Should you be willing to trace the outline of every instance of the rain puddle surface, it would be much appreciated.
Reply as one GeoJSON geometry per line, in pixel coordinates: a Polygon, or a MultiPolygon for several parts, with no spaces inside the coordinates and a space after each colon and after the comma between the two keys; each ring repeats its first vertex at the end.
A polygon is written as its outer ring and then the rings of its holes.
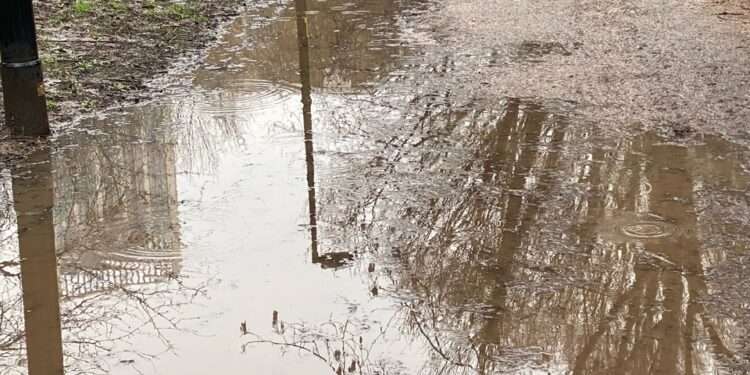
{"type": "MultiPolygon", "coordinates": [[[[442,4],[419,1],[299,1],[256,3],[232,23],[179,94],[80,123],[59,133],[50,144],[22,163],[4,166],[0,180],[0,266],[0,364],[3,374],[53,374],[64,357],[66,373],[159,374],[499,374],[740,374],[748,365],[748,195],[747,150],[742,142],[685,128],[612,131],[579,113],[576,102],[565,99],[477,96],[471,85],[486,88],[487,82],[452,83],[450,75],[467,67],[439,57],[440,42],[426,18],[442,4]]],[[[523,64],[576,53],[577,45],[534,41],[510,44],[511,53],[492,57],[494,65],[510,58],[523,64]]]]}

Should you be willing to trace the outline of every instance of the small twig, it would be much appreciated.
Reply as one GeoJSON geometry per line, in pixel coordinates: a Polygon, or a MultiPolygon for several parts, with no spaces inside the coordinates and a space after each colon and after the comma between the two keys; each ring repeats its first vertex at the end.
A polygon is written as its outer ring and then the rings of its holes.
{"type": "Polygon", "coordinates": [[[728,12],[724,11],[724,12],[717,13],[716,15],[721,16],[738,16],[745,15],[744,13],[736,12],[728,12]]]}
{"type": "Polygon", "coordinates": [[[108,43],[112,44],[125,43],[135,43],[132,41],[125,40],[103,39],[42,39],[41,42],[60,43],[108,43]]]}
{"type": "Polygon", "coordinates": [[[268,344],[276,346],[296,348],[296,349],[304,351],[311,354],[317,358],[323,361],[336,373],[336,369],[331,365],[327,359],[318,353],[304,346],[294,343],[280,342],[269,340],[259,339],[261,340],[254,340],[246,342],[242,345],[242,351],[245,351],[246,347],[253,344],[268,344]]]}
{"type": "Polygon", "coordinates": [[[469,364],[460,362],[452,359],[439,347],[439,343],[435,344],[424,329],[419,321],[418,317],[414,311],[410,311],[411,314],[418,329],[422,335],[427,341],[434,351],[438,354],[448,363],[457,366],[461,367],[474,368],[469,364]]]}
{"type": "Polygon", "coordinates": [[[19,276],[19,274],[10,272],[5,269],[7,267],[14,266],[18,266],[18,262],[5,261],[7,262],[0,262],[0,274],[7,277],[15,277],[19,276]]]}

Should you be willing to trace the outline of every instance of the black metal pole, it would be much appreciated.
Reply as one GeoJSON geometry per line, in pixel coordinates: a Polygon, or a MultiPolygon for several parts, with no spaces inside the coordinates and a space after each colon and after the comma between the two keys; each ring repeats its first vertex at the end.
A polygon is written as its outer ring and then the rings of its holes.
{"type": "Polygon", "coordinates": [[[38,54],[32,0],[1,0],[0,5],[0,56],[2,60],[2,68],[1,72],[6,123],[11,129],[13,135],[20,136],[44,136],[50,133],[41,65],[38,54]]]}

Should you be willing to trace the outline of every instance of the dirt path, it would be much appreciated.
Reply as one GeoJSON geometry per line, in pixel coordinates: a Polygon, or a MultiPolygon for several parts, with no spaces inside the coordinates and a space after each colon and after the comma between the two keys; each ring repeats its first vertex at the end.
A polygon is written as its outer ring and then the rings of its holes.
{"type": "Polygon", "coordinates": [[[440,46],[432,51],[436,58],[452,60],[452,73],[435,85],[450,87],[466,87],[465,91],[476,97],[532,97],[545,102],[574,103],[585,119],[615,132],[632,133],[632,126],[682,133],[693,130],[746,137],[750,106],[747,88],[750,84],[750,28],[746,1],[713,2],[664,0],[657,2],[634,1],[608,2],[569,0],[561,1],[445,0],[440,11],[429,16],[436,29],[445,31],[440,46]]]}

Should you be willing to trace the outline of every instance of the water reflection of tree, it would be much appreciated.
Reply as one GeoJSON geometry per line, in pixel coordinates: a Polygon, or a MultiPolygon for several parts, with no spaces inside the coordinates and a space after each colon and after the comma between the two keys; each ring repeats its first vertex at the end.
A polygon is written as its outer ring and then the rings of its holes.
{"type": "MultiPolygon", "coordinates": [[[[47,172],[50,183],[54,180],[54,210],[50,207],[50,214],[54,219],[56,239],[52,252],[57,251],[60,265],[61,306],[61,322],[67,373],[108,373],[112,361],[123,360],[125,365],[142,366],[155,355],[171,347],[168,332],[181,329],[178,311],[202,293],[202,286],[186,284],[180,276],[180,247],[176,192],[174,142],[149,125],[168,113],[156,111],[140,113],[136,111],[127,116],[127,125],[111,128],[109,132],[93,136],[85,132],[72,131],[56,139],[59,150],[41,164],[53,168],[47,172]],[[152,337],[158,344],[150,350],[139,347],[145,337],[152,337]]],[[[1,279],[0,320],[3,329],[0,338],[0,357],[9,370],[22,366],[24,335],[21,300],[22,294],[17,275],[4,275],[1,279]]],[[[8,248],[14,252],[7,261],[17,265],[17,248],[12,244],[8,248]]],[[[15,228],[15,218],[2,223],[9,228],[15,228]]],[[[8,270],[18,273],[16,267],[8,270]]],[[[14,184],[13,189],[23,189],[14,184]]]]}
{"type": "MultiPolygon", "coordinates": [[[[324,2],[311,1],[307,4],[311,45],[311,83],[314,88],[346,89],[368,85],[376,78],[386,74],[396,66],[394,56],[402,53],[403,47],[398,45],[398,15],[401,10],[416,6],[410,1],[375,1],[355,2],[331,0],[324,2]]],[[[199,71],[194,82],[205,88],[220,88],[229,92],[248,88],[236,83],[257,80],[294,84],[298,83],[298,49],[294,8],[291,3],[251,9],[249,14],[242,16],[230,26],[230,32],[225,38],[226,45],[234,48],[218,47],[211,51],[206,61],[209,66],[215,66],[219,71],[215,72],[209,69],[199,71]]]]}
{"type": "MultiPolygon", "coordinates": [[[[349,165],[335,169],[357,171],[359,175],[342,177],[322,189],[321,218],[329,233],[341,246],[362,252],[378,248],[382,254],[393,253],[399,266],[389,294],[406,298],[410,312],[403,317],[407,332],[421,337],[442,365],[432,368],[437,372],[515,372],[537,367],[553,371],[571,370],[576,373],[652,373],[702,373],[715,370],[722,361],[733,359],[737,334],[729,334],[732,321],[708,314],[699,299],[709,293],[703,270],[722,255],[700,235],[709,220],[698,213],[712,191],[706,189],[701,172],[692,167],[716,160],[729,145],[710,138],[704,146],[690,148],[662,143],[664,139],[651,135],[620,141],[589,140],[588,129],[566,125],[566,121],[533,105],[510,99],[499,112],[455,109],[429,101],[413,127],[389,128],[394,135],[381,141],[385,149],[372,158],[341,158],[331,162],[349,165]],[[680,231],[662,239],[633,240],[619,232],[619,227],[634,220],[647,219],[646,213],[656,213],[680,231]],[[357,180],[342,190],[338,184],[357,180]]],[[[725,168],[721,179],[736,179],[735,172],[725,168]]]]}
{"type": "MultiPolygon", "coordinates": [[[[61,139],[61,147],[69,142],[77,145],[73,148],[63,147],[55,156],[55,212],[58,251],[64,259],[62,281],[64,289],[70,283],[83,288],[92,287],[69,279],[65,274],[74,274],[76,278],[84,277],[74,269],[81,267],[90,270],[86,274],[99,273],[101,277],[121,277],[123,283],[145,283],[150,278],[165,277],[179,272],[179,225],[177,217],[177,201],[175,146],[166,135],[152,129],[149,124],[164,122],[168,112],[153,110],[143,113],[135,111],[128,116],[128,125],[119,127],[117,132],[99,136],[91,140],[73,135],[66,139],[61,139]],[[102,269],[117,269],[128,270],[126,275],[111,274],[106,276],[102,269]]],[[[68,290],[68,294],[78,294],[87,292],[68,290]]]]}
{"type": "MultiPolygon", "coordinates": [[[[411,101],[398,91],[392,96],[386,90],[373,96],[349,95],[336,102],[316,104],[333,120],[315,129],[325,154],[316,158],[332,170],[318,189],[316,219],[328,247],[362,254],[376,252],[385,261],[397,264],[389,294],[409,301],[402,317],[406,331],[421,337],[442,365],[432,369],[438,372],[476,371],[486,373],[532,367],[588,373],[600,371],[648,372],[647,364],[658,363],[661,371],[676,371],[678,365],[693,373],[713,369],[711,361],[732,358],[737,337],[726,333],[731,322],[709,316],[697,298],[710,292],[702,273],[722,257],[715,247],[704,247],[716,234],[696,235],[707,231],[705,208],[705,171],[677,171],[674,180],[664,180],[661,169],[712,162],[728,146],[710,138],[707,146],[688,148],[659,144],[664,140],[652,135],[620,140],[593,139],[591,127],[569,125],[567,120],[540,106],[512,99],[491,110],[478,101],[457,98],[449,91],[415,94],[411,101]],[[612,229],[652,212],[657,212],[682,231],[665,239],[633,240],[612,229]],[[343,105],[361,117],[341,114],[343,105]],[[674,330],[670,323],[680,320],[688,322],[674,330]],[[700,345],[713,347],[709,359],[700,345]],[[687,257],[672,252],[675,248],[689,253],[687,257]],[[326,145],[325,137],[337,139],[326,145]],[[662,324],[647,324],[647,318],[662,324]]],[[[433,75],[448,74],[453,63],[446,59],[441,65],[425,68],[433,75]]],[[[413,90],[416,79],[406,79],[405,86],[413,90]]],[[[297,55],[282,60],[296,62],[297,55]]]]}

